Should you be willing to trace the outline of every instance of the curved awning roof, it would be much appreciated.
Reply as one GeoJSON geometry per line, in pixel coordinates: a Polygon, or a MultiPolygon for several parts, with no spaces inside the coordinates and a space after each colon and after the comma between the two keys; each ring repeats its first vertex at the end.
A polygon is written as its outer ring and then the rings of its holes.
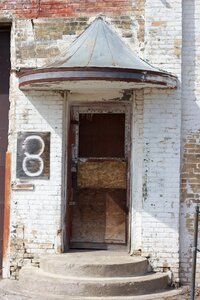
{"type": "Polygon", "coordinates": [[[78,88],[82,89],[91,87],[91,80],[96,87],[102,87],[102,81],[105,83],[103,88],[122,88],[149,87],[153,86],[175,88],[177,84],[177,78],[169,73],[160,70],[152,66],[134,54],[131,50],[110,27],[102,17],[97,17],[87,28],[70,46],[70,47],[55,59],[54,62],[41,68],[24,71],[19,71],[20,83],[20,89],[57,89],[72,90],[78,88]]]}

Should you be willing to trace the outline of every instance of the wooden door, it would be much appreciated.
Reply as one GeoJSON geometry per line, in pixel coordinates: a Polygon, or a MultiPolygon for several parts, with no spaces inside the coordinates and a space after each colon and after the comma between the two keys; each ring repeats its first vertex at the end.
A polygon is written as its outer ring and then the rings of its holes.
{"type": "Polygon", "coordinates": [[[126,244],[127,218],[126,219],[127,201],[127,160],[125,150],[125,123],[126,117],[125,113],[115,113],[94,111],[85,113],[80,110],[76,109],[76,113],[73,113],[71,123],[73,135],[71,149],[71,199],[70,203],[71,219],[71,229],[70,246],[81,248],[106,248],[108,244],[126,244]]]}

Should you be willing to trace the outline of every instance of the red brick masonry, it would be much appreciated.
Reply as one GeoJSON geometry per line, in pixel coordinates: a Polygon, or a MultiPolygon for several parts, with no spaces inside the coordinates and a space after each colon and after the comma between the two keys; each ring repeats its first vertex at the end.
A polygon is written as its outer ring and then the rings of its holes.
{"type": "Polygon", "coordinates": [[[47,18],[60,17],[75,16],[83,14],[106,13],[104,12],[114,15],[126,12],[132,11],[132,7],[131,0],[52,0],[9,0],[2,0],[0,3],[0,12],[10,12],[19,18],[27,19],[34,18],[42,18],[49,17],[47,18]]]}

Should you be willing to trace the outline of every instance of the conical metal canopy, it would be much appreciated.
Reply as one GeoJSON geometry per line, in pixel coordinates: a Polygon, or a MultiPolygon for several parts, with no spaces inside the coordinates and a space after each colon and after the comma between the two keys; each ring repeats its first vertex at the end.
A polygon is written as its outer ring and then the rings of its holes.
{"type": "MultiPolygon", "coordinates": [[[[101,17],[97,17],[91,24],[70,46],[70,47],[55,59],[54,62],[39,69],[35,69],[31,71],[23,72],[20,76],[20,88],[34,88],[69,89],[73,89],[73,85],[77,86],[77,82],[84,81],[88,86],[88,81],[107,81],[106,88],[113,87],[118,82],[121,88],[132,88],[140,86],[144,87],[148,86],[160,86],[173,88],[176,87],[176,77],[168,73],[155,68],[137,56],[132,51],[119,37],[101,17]]],[[[78,85],[83,88],[84,83],[78,85]]]]}
{"type": "Polygon", "coordinates": [[[130,49],[108,25],[103,19],[99,17],[79,36],[63,54],[59,56],[55,62],[47,67],[50,68],[54,67],[55,68],[83,67],[95,67],[100,68],[104,67],[109,68],[125,68],[138,70],[157,71],[159,69],[154,68],[144,61],[136,56],[130,49]]]}

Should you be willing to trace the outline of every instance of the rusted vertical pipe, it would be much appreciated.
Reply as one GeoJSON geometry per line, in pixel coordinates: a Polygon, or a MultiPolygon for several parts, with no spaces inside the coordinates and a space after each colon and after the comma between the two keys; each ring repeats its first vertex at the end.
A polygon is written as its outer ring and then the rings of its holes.
{"type": "Polygon", "coordinates": [[[199,206],[196,206],[195,210],[195,214],[194,231],[194,238],[192,252],[193,256],[192,257],[192,272],[191,289],[191,295],[190,299],[193,300],[195,299],[195,287],[196,269],[196,264],[197,254],[198,248],[197,250],[198,240],[198,224],[199,210],[199,206]]]}
{"type": "Polygon", "coordinates": [[[5,189],[4,208],[4,221],[3,240],[3,273],[2,271],[3,278],[7,278],[10,276],[9,269],[9,250],[10,230],[10,204],[11,184],[11,153],[7,151],[6,156],[5,176],[5,189]]]}

